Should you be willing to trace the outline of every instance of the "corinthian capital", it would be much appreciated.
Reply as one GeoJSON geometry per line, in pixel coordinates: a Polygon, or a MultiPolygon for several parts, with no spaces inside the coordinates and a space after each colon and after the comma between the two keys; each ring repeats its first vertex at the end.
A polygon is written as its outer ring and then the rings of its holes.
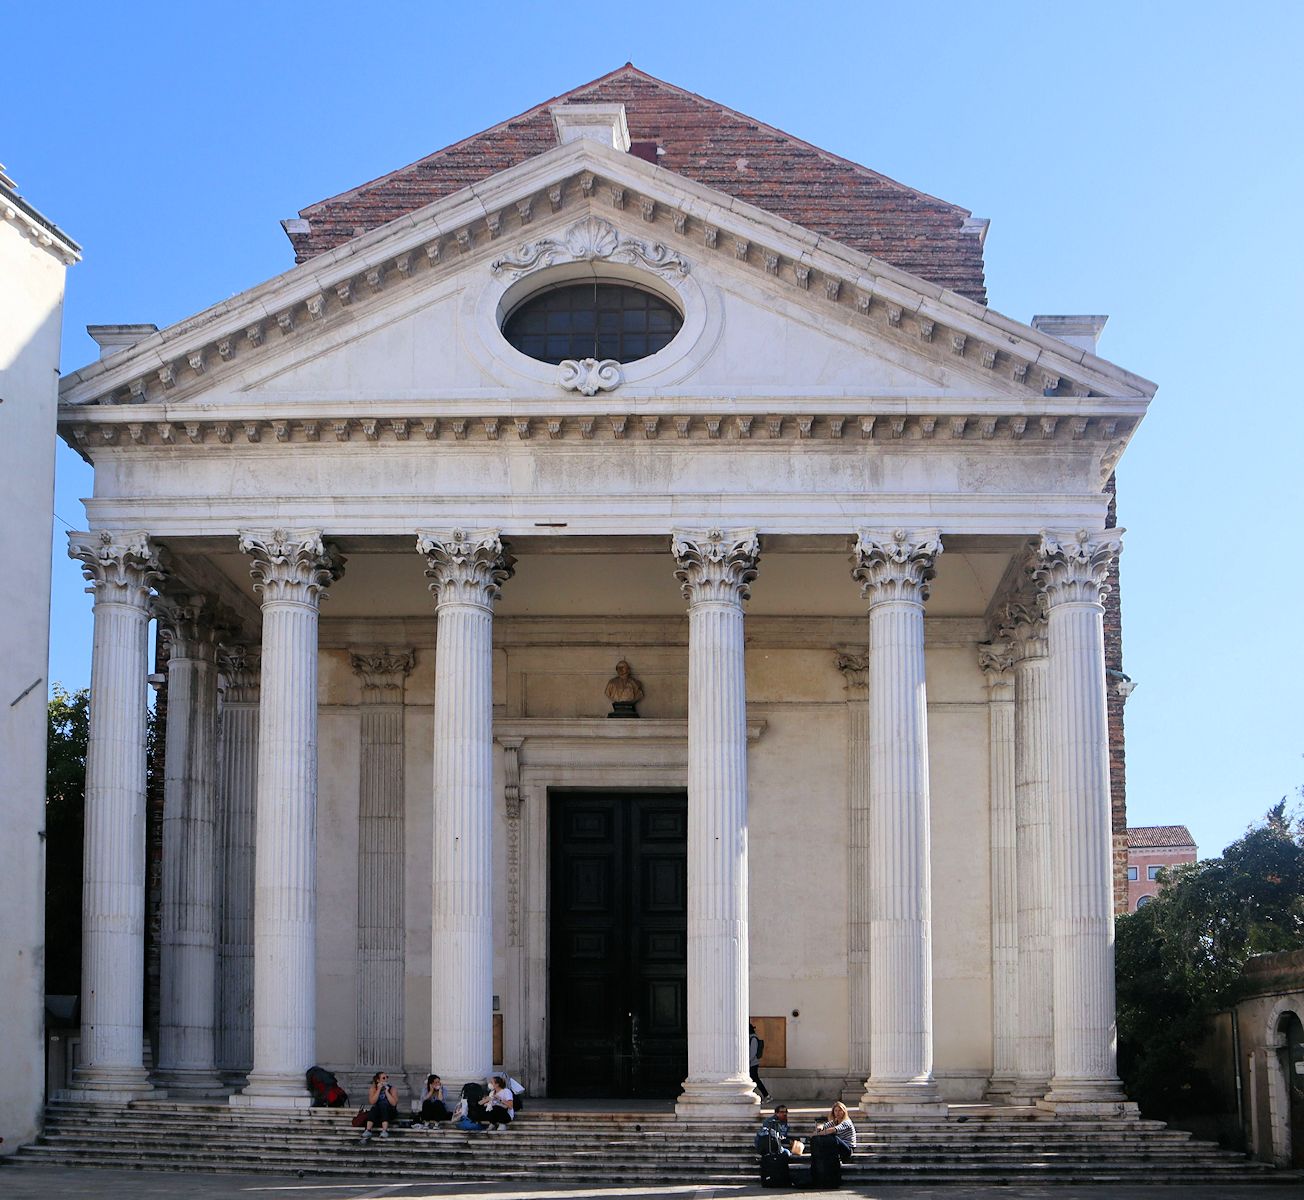
{"type": "Polygon", "coordinates": [[[220,607],[205,595],[174,591],[164,591],[153,601],[153,611],[160,624],[165,639],[170,647],[170,659],[187,658],[200,658],[216,662],[219,641],[230,632],[229,623],[220,607]]]}
{"type": "Polygon", "coordinates": [[[448,531],[418,531],[416,550],[428,560],[426,575],[430,582],[429,587],[438,604],[469,604],[491,608],[501,595],[501,584],[513,575],[515,560],[504,546],[497,530],[469,531],[455,529],[448,531]]]}
{"type": "Polygon", "coordinates": [[[1030,658],[1045,657],[1048,651],[1047,640],[1047,622],[1045,610],[1041,597],[1030,589],[1021,589],[1018,597],[1008,602],[1003,608],[998,636],[1009,645],[1015,662],[1030,658]]]}
{"type": "Polygon", "coordinates": [[[414,654],[413,650],[394,651],[386,649],[356,649],[351,652],[351,663],[354,671],[359,675],[362,685],[364,702],[401,702],[404,683],[414,664],[414,654]]]}
{"type": "Polygon", "coordinates": [[[85,590],[93,594],[98,602],[131,604],[142,608],[148,605],[152,586],[162,578],[162,568],[155,548],[144,531],[121,533],[100,531],[69,533],[69,557],[82,561],[83,574],[89,585],[85,590]]]}
{"type": "Polygon", "coordinates": [[[680,583],[683,596],[692,604],[712,601],[739,604],[750,597],[750,584],[758,575],[759,541],[756,529],[726,531],[712,529],[704,532],[679,530],[672,532],[671,552],[679,565],[673,575],[680,583]]]}
{"type": "Polygon", "coordinates": [[[258,703],[260,696],[260,678],[261,656],[259,648],[242,644],[230,644],[222,647],[219,653],[219,668],[225,684],[225,698],[228,703],[258,703]]]}
{"type": "Polygon", "coordinates": [[[900,600],[922,603],[929,595],[928,583],[936,574],[935,557],[942,552],[940,533],[937,529],[889,531],[862,529],[858,531],[853,554],[852,577],[862,584],[861,595],[872,604],[900,600]]]}
{"type": "Polygon", "coordinates": [[[1074,532],[1044,531],[1034,552],[1031,574],[1043,591],[1048,608],[1067,603],[1099,603],[1108,590],[1106,578],[1121,549],[1121,528],[1092,533],[1084,530],[1074,532]]]}
{"type": "Polygon", "coordinates": [[[256,592],[261,595],[264,603],[286,601],[317,605],[330,584],[342,574],[344,561],[335,548],[323,542],[320,530],[276,530],[270,531],[240,531],[238,548],[252,559],[250,570],[256,592]]]}

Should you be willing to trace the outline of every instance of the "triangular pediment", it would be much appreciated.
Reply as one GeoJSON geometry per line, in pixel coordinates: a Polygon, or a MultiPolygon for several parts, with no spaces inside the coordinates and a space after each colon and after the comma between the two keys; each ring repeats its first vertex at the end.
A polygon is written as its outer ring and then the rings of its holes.
{"type": "MultiPolygon", "coordinates": [[[[624,381],[630,397],[697,396],[726,411],[730,394],[750,393],[743,406],[753,408],[769,386],[776,403],[839,399],[852,412],[874,400],[966,400],[1029,413],[1088,411],[1096,400],[1120,401],[1136,420],[1154,387],[1124,370],[950,292],[711,189],[589,140],[563,145],[363,236],[67,377],[61,390],[64,407],[134,405],[141,420],[216,405],[235,405],[253,417],[259,402],[282,404],[298,396],[349,403],[361,415],[369,400],[476,404],[544,398],[538,385],[482,360],[468,336],[468,312],[488,275],[527,278],[531,249],[549,241],[564,244],[577,225],[596,221],[611,229],[620,250],[607,256],[609,264],[656,273],[660,253],[676,257],[693,286],[712,292],[734,315],[709,349],[663,378],[624,381]]],[[[547,269],[566,265],[566,251],[549,258],[547,269]]],[[[556,409],[564,412],[568,396],[557,392],[556,409]]]]}

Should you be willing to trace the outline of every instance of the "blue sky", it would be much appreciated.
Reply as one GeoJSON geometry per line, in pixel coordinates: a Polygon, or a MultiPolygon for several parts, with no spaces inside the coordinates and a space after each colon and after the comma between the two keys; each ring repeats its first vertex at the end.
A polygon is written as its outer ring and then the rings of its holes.
{"type": "MultiPolygon", "coordinates": [[[[1288,369],[1304,325],[1301,240],[1304,6],[1294,3],[899,4],[877,3],[448,4],[46,4],[0,2],[6,69],[0,157],[26,196],[85,246],[85,261],[69,272],[62,368],[71,371],[97,355],[84,325],[151,321],[163,327],[290,267],[293,255],[277,222],[306,205],[392,169],[632,60],[639,67],[993,220],[986,250],[990,304],[1021,321],[1037,313],[1110,313],[1100,353],[1160,384],[1159,394],[1119,470],[1121,521],[1129,530],[1123,562],[1125,668],[1140,684],[1127,705],[1130,822],[1189,825],[1204,855],[1216,853],[1282,796],[1304,785],[1304,518],[1298,385],[1288,369]]],[[[89,680],[89,602],[57,521],[51,678],[75,687],[89,680]]],[[[91,472],[65,447],[59,458],[57,516],[80,529],[91,472]]]]}

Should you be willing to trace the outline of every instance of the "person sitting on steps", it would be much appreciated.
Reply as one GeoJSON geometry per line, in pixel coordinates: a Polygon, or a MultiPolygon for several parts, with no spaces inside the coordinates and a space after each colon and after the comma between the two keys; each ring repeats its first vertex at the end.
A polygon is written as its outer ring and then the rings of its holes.
{"type": "Polygon", "coordinates": [[[443,1084],[439,1076],[433,1073],[427,1076],[421,1099],[421,1105],[416,1124],[423,1126],[427,1124],[448,1121],[452,1115],[445,1102],[443,1084]]]}
{"type": "Polygon", "coordinates": [[[368,1099],[370,1107],[365,1128],[361,1136],[361,1141],[366,1142],[371,1141],[373,1125],[379,1124],[381,1129],[380,1137],[386,1140],[389,1136],[388,1128],[390,1122],[396,1120],[398,1115],[396,1090],[384,1072],[378,1072],[372,1077],[368,1099]]]}
{"type": "Polygon", "coordinates": [[[509,1086],[505,1075],[497,1074],[492,1077],[493,1088],[484,1102],[484,1119],[489,1125],[489,1132],[498,1132],[510,1125],[514,1117],[514,1095],[509,1086]]]}
{"type": "Polygon", "coordinates": [[[812,1139],[812,1150],[816,1150],[816,1144],[823,1139],[829,1139],[836,1142],[837,1154],[843,1163],[851,1160],[856,1143],[856,1132],[846,1107],[841,1101],[833,1103],[828,1119],[816,1125],[812,1139]]]}

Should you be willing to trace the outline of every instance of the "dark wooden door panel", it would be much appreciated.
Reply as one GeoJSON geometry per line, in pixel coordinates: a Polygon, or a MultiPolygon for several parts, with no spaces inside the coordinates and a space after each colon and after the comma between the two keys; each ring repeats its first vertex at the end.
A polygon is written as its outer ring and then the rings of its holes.
{"type": "Polygon", "coordinates": [[[564,793],[551,795],[551,933],[549,1037],[550,1051],[549,1091],[556,1096],[674,1097],[687,1071],[686,984],[686,796],[682,793],[564,793]]]}

